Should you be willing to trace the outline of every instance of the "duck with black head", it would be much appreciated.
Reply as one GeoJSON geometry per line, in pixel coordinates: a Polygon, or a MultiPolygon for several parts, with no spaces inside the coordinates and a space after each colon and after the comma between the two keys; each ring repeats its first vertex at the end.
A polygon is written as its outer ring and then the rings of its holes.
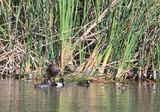
{"type": "Polygon", "coordinates": [[[76,84],[77,85],[83,87],[87,87],[87,89],[90,85],[91,80],[90,82],[90,80],[83,80],[85,81],[81,81],[76,84]]]}
{"type": "Polygon", "coordinates": [[[63,78],[59,78],[61,79],[57,82],[52,82],[50,79],[46,78],[43,83],[39,84],[37,84],[33,85],[37,88],[46,88],[55,87],[59,88],[64,86],[64,79],[63,78]]]}
{"type": "Polygon", "coordinates": [[[64,86],[64,80],[65,79],[61,78],[57,81],[59,82],[54,82],[53,81],[52,86],[55,86],[59,88],[64,86]]]}

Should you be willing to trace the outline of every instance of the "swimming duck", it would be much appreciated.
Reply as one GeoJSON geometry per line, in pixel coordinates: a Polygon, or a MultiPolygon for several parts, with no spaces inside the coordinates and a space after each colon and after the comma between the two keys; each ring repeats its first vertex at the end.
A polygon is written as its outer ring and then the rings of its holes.
{"type": "Polygon", "coordinates": [[[86,80],[84,81],[78,82],[76,85],[84,87],[89,87],[90,85],[91,80],[90,82],[90,80],[86,80]]]}
{"type": "Polygon", "coordinates": [[[64,85],[64,79],[62,78],[61,77],[59,81],[52,84],[52,86],[61,87],[65,86],[64,85]]]}
{"type": "Polygon", "coordinates": [[[45,82],[38,84],[34,84],[34,87],[37,88],[47,88],[52,86],[52,82],[48,81],[48,83],[43,83],[45,82]]]}
{"type": "Polygon", "coordinates": [[[59,87],[57,88],[65,86],[64,85],[64,79],[62,78],[57,82],[53,82],[50,80],[45,79],[43,83],[38,84],[34,84],[35,87],[38,88],[44,88],[55,87],[59,87]]]}

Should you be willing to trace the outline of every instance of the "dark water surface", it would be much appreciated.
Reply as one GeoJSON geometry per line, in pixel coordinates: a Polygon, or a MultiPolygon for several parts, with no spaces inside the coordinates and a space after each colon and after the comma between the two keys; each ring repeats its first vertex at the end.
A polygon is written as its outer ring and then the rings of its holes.
{"type": "Polygon", "coordinates": [[[34,88],[32,84],[30,82],[14,80],[0,80],[0,112],[160,112],[160,86],[159,84],[155,85],[147,84],[138,84],[136,83],[128,84],[126,90],[124,90],[118,89],[117,84],[91,84],[91,87],[87,88],[79,87],[77,86],[73,83],[66,84],[66,86],[62,88],[55,88],[47,89],[49,88],[42,89],[34,88]]]}

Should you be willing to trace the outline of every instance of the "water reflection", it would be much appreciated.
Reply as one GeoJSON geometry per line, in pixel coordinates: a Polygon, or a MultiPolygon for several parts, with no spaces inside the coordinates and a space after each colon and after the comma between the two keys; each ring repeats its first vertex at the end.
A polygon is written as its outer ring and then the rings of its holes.
{"type": "Polygon", "coordinates": [[[131,83],[133,84],[127,84],[126,89],[124,90],[119,89],[116,84],[91,84],[91,87],[87,88],[77,86],[73,83],[66,84],[66,86],[62,88],[50,88],[52,89],[44,88],[42,89],[34,88],[32,84],[29,82],[13,80],[1,80],[0,83],[0,112],[137,112],[159,112],[160,100],[160,85],[143,84],[131,83]]]}

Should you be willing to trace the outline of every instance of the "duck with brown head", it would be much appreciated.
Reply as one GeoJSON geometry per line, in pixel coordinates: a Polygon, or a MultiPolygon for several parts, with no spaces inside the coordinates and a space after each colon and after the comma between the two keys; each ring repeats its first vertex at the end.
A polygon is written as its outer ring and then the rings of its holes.
{"type": "Polygon", "coordinates": [[[50,64],[46,70],[46,72],[49,78],[53,78],[54,81],[55,79],[55,78],[60,72],[60,68],[54,63],[52,64],[50,64]]]}

